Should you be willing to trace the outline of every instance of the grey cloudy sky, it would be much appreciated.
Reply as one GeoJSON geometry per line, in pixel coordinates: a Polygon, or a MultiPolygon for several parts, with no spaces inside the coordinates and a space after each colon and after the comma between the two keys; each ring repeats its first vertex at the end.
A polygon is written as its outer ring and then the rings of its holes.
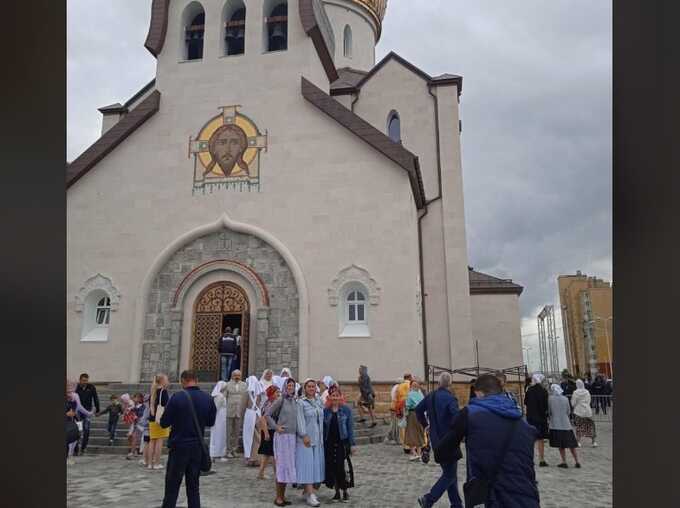
{"type": "MultiPolygon", "coordinates": [[[[470,264],[480,271],[512,279],[526,287],[521,299],[524,342],[532,346],[530,366],[537,366],[536,316],[544,304],[554,304],[559,310],[556,277],[578,270],[610,280],[612,276],[612,121],[612,8],[609,0],[390,0],[377,56],[378,60],[392,49],[430,74],[453,73],[464,76],[461,112],[463,122],[462,149],[470,264]]],[[[149,20],[151,0],[68,0],[68,48],[67,59],[68,157],[70,161],[98,138],[102,119],[96,108],[127,99],[154,77],[155,60],[143,47],[149,20]]]]}

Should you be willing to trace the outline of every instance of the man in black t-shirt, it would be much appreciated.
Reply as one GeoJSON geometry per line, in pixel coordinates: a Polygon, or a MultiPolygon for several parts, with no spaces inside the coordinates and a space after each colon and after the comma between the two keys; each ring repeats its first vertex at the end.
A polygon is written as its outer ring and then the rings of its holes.
{"type": "Polygon", "coordinates": [[[237,362],[240,352],[240,336],[232,332],[231,327],[226,327],[223,335],[219,340],[218,350],[220,355],[220,379],[226,381],[230,380],[232,371],[238,368],[237,362]]]}
{"type": "MultiPolygon", "coordinates": [[[[95,413],[100,412],[100,404],[95,386],[89,383],[89,376],[86,372],[80,375],[78,387],[76,389],[76,394],[79,396],[81,405],[88,411],[95,413]]],[[[84,417],[83,422],[82,441],[79,453],[82,454],[84,453],[88,444],[90,431],[91,417],[84,417]]]]}

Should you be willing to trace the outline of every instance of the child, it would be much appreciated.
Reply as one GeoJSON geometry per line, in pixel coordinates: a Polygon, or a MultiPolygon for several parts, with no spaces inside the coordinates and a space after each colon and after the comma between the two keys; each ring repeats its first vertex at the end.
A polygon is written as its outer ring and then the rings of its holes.
{"type": "Polygon", "coordinates": [[[142,455],[143,458],[140,460],[140,464],[145,467],[152,469],[152,463],[150,455],[151,451],[151,447],[149,445],[150,439],[149,430],[150,410],[150,406],[148,403],[148,395],[144,403],[144,414],[137,420],[136,425],[137,431],[141,433],[141,438],[139,446],[139,451],[142,455]]]}
{"type": "Polygon", "coordinates": [[[128,432],[128,442],[129,450],[126,460],[132,460],[134,456],[139,455],[139,444],[141,436],[141,433],[137,427],[137,421],[143,416],[145,407],[142,393],[138,393],[133,396],[132,403],[133,405],[126,410],[123,415],[123,421],[130,426],[128,432]]]}
{"type": "Polygon", "coordinates": [[[123,408],[116,394],[112,394],[110,398],[111,403],[102,411],[96,413],[96,416],[100,416],[107,413],[109,414],[107,428],[109,435],[109,445],[111,446],[114,444],[115,436],[119,418],[123,411],[123,408]]]}

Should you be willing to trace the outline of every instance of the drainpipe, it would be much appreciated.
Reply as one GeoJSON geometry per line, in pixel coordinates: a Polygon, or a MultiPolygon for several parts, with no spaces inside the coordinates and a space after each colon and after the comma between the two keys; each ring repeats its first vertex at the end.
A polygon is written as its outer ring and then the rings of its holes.
{"type": "Polygon", "coordinates": [[[424,376],[429,376],[429,366],[427,342],[426,308],[425,300],[426,296],[425,292],[424,275],[423,249],[422,234],[422,219],[427,215],[428,211],[427,206],[422,210],[418,211],[418,223],[417,221],[418,233],[419,259],[420,287],[421,295],[421,324],[422,330],[423,350],[424,372],[424,376]]]}

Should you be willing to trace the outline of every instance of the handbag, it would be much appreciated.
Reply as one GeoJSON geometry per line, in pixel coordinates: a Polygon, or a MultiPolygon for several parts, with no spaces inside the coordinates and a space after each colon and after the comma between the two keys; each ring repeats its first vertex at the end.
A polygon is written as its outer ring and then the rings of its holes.
{"type": "Polygon", "coordinates": [[[155,410],[154,422],[160,425],[160,422],[165,409],[166,408],[162,405],[161,405],[163,390],[161,389],[159,396],[158,404],[155,410]]]}
{"type": "Polygon", "coordinates": [[[72,420],[67,420],[65,424],[66,444],[68,445],[72,443],[77,442],[80,438],[81,433],[78,427],[77,423],[72,420]]]}
{"type": "MultiPolygon", "coordinates": [[[[482,508],[486,507],[491,493],[498,476],[500,470],[509,450],[512,439],[519,422],[519,418],[513,422],[505,441],[500,458],[489,478],[473,478],[463,484],[463,489],[465,502],[465,506],[471,508],[482,508]]],[[[469,461],[469,452],[466,455],[466,461],[469,461]]]]}
{"type": "Polygon", "coordinates": [[[187,397],[189,401],[189,405],[193,418],[195,429],[198,437],[201,443],[201,448],[202,452],[201,456],[200,471],[203,473],[208,473],[211,469],[212,465],[212,461],[209,452],[199,425],[193,402],[188,392],[185,389],[184,392],[187,397]]]}
{"type": "Polygon", "coordinates": [[[398,427],[401,428],[406,428],[407,426],[407,420],[406,416],[402,416],[398,421],[398,427]]]}

